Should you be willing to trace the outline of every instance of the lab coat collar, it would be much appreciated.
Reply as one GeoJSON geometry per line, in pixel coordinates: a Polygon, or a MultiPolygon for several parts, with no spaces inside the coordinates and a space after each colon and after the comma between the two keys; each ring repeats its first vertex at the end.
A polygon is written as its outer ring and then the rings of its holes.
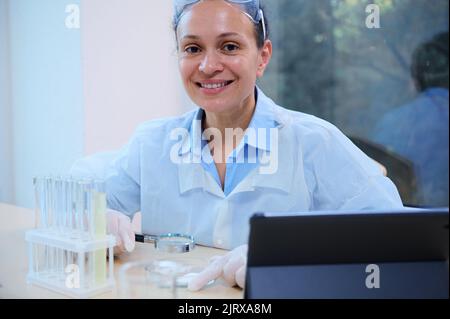
{"type": "Polygon", "coordinates": [[[204,111],[199,107],[196,111],[188,129],[189,132],[190,133],[183,137],[182,146],[179,153],[180,156],[184,156],[188,153],[192,153],[195,156],[200,156],[202,152],[202,139],[201,141],[202,133],[202,122],[204,111]]]}
{"type": "MultiPolygon", "coordinates": [[[[256,167],[248,176],[244,178],[228,196],[229,199],[236,194],[246,192],[251,192],[260,189],[270,189],[280,191],[286,194],[291,192],[294,180],[293,173],[295,171],[293,158],[295,158],[294,149],[292,142],[280,140],[277,151],[284,156],[278,156],[278,169],[276,173],[269,175],[265,175],[260,173],[259,167],[256,167]]],[[[202,189],[204,191],[223,199],[227,198],[223,191],[216,181],[203,168],[201,164],[197,163],[191,163],[187,164],[178,164],[179,189],[181,195],[195,189],[202,189]]],[[[189,157],[189,154],[184,155],[189,157]]]]}
{"type": "MultiPolygon", "coordinates": [[[[187,164],[178,164],[178,172],[179,186],[180,196],[192,190],[198,189],[202,189],[207,192],[220,198],[224,198],[226,197],[223,191],[211,175],[206,173],[201,164],[195,163],[191,163],[187,164]]],[[[189,157],[189,154],[185,155],[189,157]]]]}
{"type": "Polygon", "coordinates": [[[256,105],[254,113],[247,130],[242,141],[234,151],[231,156],[235,159],[242,155],[246,145],[262,151],[271,152],[271,145],[270,141],[271,134],[270,130],[279,128],[281,124],[279,120],[278,122],[273,109],[273,102],[268,99],[260,89],[257,86],[255,89],[256,105]],[[253,133],[249,133],[252,129],[253,133]],[[255,134],[252,138],[251,134],[255,134]]]}
{"type": "MultiPolygon", "coordinates": [[[[272,175],[268,175],[260,174],[259,167],[255,168],[228,196],[229,198],[235,194],[249,191],[253,191],[258,188],[274,189],[286,193],[290,193],[293,181],[292,175],[294,171],[294,164],[292,160],[295,156],[294,145],[290,141],[280,138],[277,144],[278,160],[278,172],[272,175]]],[[[180,195],[195,189],[202,189],[207,192],[223,199],[227,197],[216,181],[205,171],[200,163],[192,163],[186,164],[180,163],[178,166],[178,172],[180,195]]],[[[275,128],[280,132],[291,119],[287,111],[279,107],[271,100],[257,87],[258,99],[254,117],[251,122],[252,127],[267,127],[275,128]]],[[[183,142],[187,145],[181,149],[188,150],[183,152],[182,158],[186,157],[188,159],[191,155],[190,149],[195,154],[201,153],[201,139],[195,139],[199,142],[195,142],[192,138],[186,138],[183,142]]],[[[196,136],[200,136],[201,130],[201,120],[203,116],[203,110],[199,109],[195,113],[189,130],[196,136]]],[[[269,142],[264,150],[268,152],[273,151],[269,142]]],[[[258,145],[251,145],[262,149],[258,145]]]]}
{"type": "MultiPolygon", "coordinates": [[[[233,157],[237,157],[246,144],[260,150],[269,151],[271,150],[270,135],[270,129],[276,128],[280,128],[283,126],[282,122],[274,108],[275,103],[265,95],[259,87],[255,87],[255,93],[257,101],[254,114],[248,128],[254,129],[256,134],[257,139],[249,138],[248,133],[246,133],[242,142],[233,153],[233,157]],[[266,133],[266,138],[262,141],[258,142],[258,129],[264,129],[266,133]]],[[[202,143],[202,123],[204,112],[200,107],[195,113],[189,128],[189,134],[185,136],[182,142],[182,146],[178,155],[184,155],[190,151],[195,156],[200,156],[204,148],[204,143],[202,143]]]]}

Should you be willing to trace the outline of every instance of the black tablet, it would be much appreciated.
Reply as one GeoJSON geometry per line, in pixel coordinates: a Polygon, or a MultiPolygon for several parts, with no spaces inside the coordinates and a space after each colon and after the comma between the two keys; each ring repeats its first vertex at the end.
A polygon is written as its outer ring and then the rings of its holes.
{"type": "Polygon", "coordinates": [[[448,298],[448,208],[443,209],[372,212],[316,212],[283,214],[273,213],[256,214],[251,219],[245,297],[250,298],[448,298]]]}

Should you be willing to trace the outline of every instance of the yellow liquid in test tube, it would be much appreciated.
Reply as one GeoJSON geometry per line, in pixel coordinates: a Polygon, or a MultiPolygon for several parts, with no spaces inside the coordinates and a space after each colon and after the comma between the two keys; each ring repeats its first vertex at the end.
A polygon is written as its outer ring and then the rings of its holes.
{"type": "MultiPolygon", "coordinates": [[[[106,193],[94,192],[93,195],[93,213],[95,229],[95,235],[96,239],[103,239],[106,235],[106,193]]],[[[105,283],[106,279],[106,249],[102,249],[94,252],[94,264],[95,280],[96,284],[101,284],[105,283]]]]}

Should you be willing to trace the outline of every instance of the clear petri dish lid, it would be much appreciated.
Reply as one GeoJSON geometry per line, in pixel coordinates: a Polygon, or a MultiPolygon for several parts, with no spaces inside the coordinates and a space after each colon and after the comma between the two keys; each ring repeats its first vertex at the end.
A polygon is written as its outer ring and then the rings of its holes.
{"type": "Polygon", "coordinates": [[[195,247],[195,242],[193,236],[189,235],[173,233],[162,235],[155,237],[154,243],[157,250],[160,251],[172,253],[184,253],[192,251],[195,247]]]}

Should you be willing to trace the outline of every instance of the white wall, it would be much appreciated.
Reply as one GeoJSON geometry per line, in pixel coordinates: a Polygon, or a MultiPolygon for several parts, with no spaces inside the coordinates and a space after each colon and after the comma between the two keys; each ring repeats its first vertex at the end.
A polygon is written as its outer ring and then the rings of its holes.
{"type": "Polygon", "coordinates": [[[171,28],[172,0],[0,0],[0,202],[7,202],[26,207],[33,207],[32,177],[36,175],[66,173],[75,160],[88,154],[109,150],[116,150],[125,144],[138,124],[151,119],[182,114],[193,107],[184,92],[178,73],[174,39],[171,28]],[[81,29],[67,29],[64,23],[68,15],[65,11],[67,4],[81,4],[81,29]]]}
{"type": "MultiPolygon", "coordinates": [[[[13,149],[12,153],[15,203],[21,206],[33,207],[32,176],[51,173],[55,174],[66,172],[74,160],[82,155],[83,145],[83,114],[80,53],[80,30],[66,29],[65,20],[67,15],[65,11],[67,0],[9,0],[10,37],[11,107],[12,139],[13,149]]],[[[80,0],[69,0],[75,4],[80,0]]]]}
{"type": "Polygon", "coordinates": [[[126,143],[138,124],[151,119],[182,114],[190,108],[190,103],[184,92],[178,74],[174,35],[171,28],[172,8],[172,0],[81,0],[83,77],[85,100],[85,155],[101,151],[118,149],[126,143]]]}
{"type": "Polygon", "coordinates": [[[11,127],[10,123],[11,119],[10,90],[9,49],[9,34],[8,11],[8,0],[0,0],[0,202],[5,202],[12,203],[14,200],[13,196],[12,159],[11,136],[11,127]]]}

